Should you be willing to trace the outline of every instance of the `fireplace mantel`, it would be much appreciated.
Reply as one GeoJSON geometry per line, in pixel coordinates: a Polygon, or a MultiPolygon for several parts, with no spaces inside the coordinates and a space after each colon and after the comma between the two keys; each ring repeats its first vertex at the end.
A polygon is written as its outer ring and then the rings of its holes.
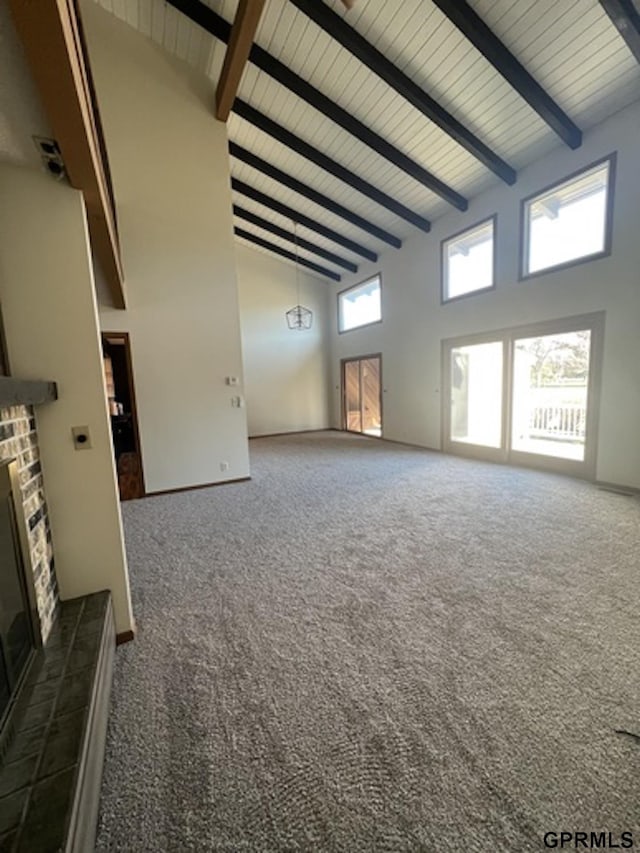
{"type": "Polygon", "coordinates": [[[56,383],[52,381],[30,380],[23,380],[12,377],[0,377],[0,407],[19,405],[37,405],[51,402],[56,400],[58,396],[56,383]]]}

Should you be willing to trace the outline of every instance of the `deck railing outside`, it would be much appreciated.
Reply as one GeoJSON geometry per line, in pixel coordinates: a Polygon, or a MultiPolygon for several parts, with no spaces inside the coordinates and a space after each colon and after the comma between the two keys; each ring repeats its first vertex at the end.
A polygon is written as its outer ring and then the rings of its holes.
{"type": "Polygon", "coordinates": [[[530,437],[555,439],[573,441],[577,440],[581,441],[585,438],[586,407],[582,405],[538,405],[531,409],[529,423],[529,433],[530,437]]]}

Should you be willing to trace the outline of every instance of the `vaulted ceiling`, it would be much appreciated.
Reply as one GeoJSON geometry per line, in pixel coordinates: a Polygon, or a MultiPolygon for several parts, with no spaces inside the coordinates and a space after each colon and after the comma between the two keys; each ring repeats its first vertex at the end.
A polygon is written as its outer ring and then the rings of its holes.
{"type": "MultiPolygon", "coordinates": [[[[395,251],[409,235],[427,230],[430,222],[454,207],[465,209],[466,201],[491,184],[517,182],[517,171],[559,144],[579,148],[581,133],[640,97],[640,65],[628,36],[638,24],[638,0],[472,0],[468,3],[449,0],[358,0],[350,11],[338,0],[267,0],[229,122],[234,216],[237,239],[267,251],[270,246],[295,258],[294,229],[300,259],[335,277],[384,251],[395,251]],[[619,34],[620,14],[628,18],[627,41],[619,34]]],[[[238,0],[96,0],[100,5],[217,82],[238,0]]]]}

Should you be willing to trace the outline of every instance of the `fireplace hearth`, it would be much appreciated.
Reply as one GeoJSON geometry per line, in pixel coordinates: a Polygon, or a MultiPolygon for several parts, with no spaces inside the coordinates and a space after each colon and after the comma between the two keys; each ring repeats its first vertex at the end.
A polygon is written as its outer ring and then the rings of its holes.
{"type": "Polygon", "coordinates": [[[15,853],[60,853],[86,853],[94,848],[112,672],[115,649],[115,630],[110,592],[106,591],[62,602],[46,643],[34,653],[20,688],[11,717],[11,736],[0,764],[0,850],[15,853]]]}

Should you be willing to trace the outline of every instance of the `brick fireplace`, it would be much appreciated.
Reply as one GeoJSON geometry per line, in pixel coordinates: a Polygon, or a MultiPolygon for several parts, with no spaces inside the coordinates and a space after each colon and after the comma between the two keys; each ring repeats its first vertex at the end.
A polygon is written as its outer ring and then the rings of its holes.
{"type": "Polygon", "coordinates": [[[24,513],[28,534],[28,546],[30,565],[25,567],[33,576],[42,643],[46,642],[59,606],[58,586],[55,573],[55,564],[37,438],[35,418],[32,405],[19,404],[0,408],[0,460],[17,460],[24,513]]]}

